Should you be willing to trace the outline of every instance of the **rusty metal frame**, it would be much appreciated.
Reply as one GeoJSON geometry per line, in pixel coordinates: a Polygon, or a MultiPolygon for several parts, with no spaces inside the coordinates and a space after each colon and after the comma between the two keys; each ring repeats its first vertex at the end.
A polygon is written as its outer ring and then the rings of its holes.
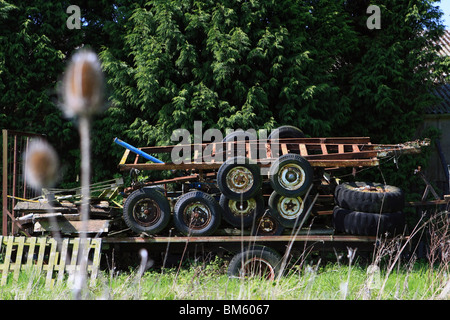
{"type": "Polygon", "coordinates": [[[290,235],[272,236],[242,236],[238,235],[222,236],[201,236],[197,237],[183,236],[177,236],[173,237],[167,236],[157,236],[145,238],[143,237],[108,237],[103,239],[104,243],[150,244],[163,243],[163,244],[170,243],[231,243],[235,242],[244,243],[269,242],[289,242],[293,241],[304,242],[367,242],[371,243],[375,242],[377,238],[374,236],[339,235],[330,234],[328,235],[315,235],[300,235],[294,236],[290,235]]]}
{"type": "MultiPolygon", "coordinates": [[[[207,252],[220,252],[235,253],[241,251],[243,247],[255,245],[263,245],[282,252],[289,246],[301,251],[323,251],[346,250],[347,247],[357,248],[362,251],[372,251],[375,247],[378,239],[374,236],[340,235],[328,234],[309,234],[295,235],[267,236],[254,236],[232,235],[223,236],[219,235],[211,236],[194,237],[186,236],[167,236],[141,237],[106,237],[102,239],[105,248],[117,248],[117,246],[123,246],[130,250],[133,248],[148,248],[149,252],[168,252],[169,248],[172,254],[183,254],[189,251],[201,252],[203,249],[207,252]]],[[[398,239],[402,241],[408,241],[409,236],[404,236],[398,239]]]]}
{"type": "MultiPolygon", "coordinates": [[[[379,158],[404,154],[412,154],[420,152],[421,147],[429,145],[429,141],[416,141],[399,144],[372,144],[369,137],[332,137],[328,138],[301,138],[279,139],[279,154],[296,153],[308,160],[313,167],[331,168],[336,167],[371,167],[379,165],[379,158]]],[[[209,143],[182,145],[143,147],[138,149],[150,154],[171,153],[175,147],[190,148],[192,156],[191,163],[139,163],[140,158],[137,154],[131,163],[126,163],[130,152],[126,149],[118,166],[123,172],[134,168],[140,170],[214,170],[219,169],[223,162],[204,162],[195,155],[202,154],[207,146],[212,145],[212,150],[222,150],[225,159],[230,151],[234,151],[240,143],[245,145],[239,147],[246,151],[246,156],[254,160],[262,167],[268,167],[275,158],[270,149],[270,143],[252,140],[248,141],[209,143]],[[250,150],[266,150],[266,159],[255,159],[252,155],[250,150]]]]}
{"type": "Polygon", "coordinates": [[[23,174],[21,166],[19,166],[20,160],[19,158],[21,153],[25,151],[20,147],[24,144],[19,143],[19,139],[24,139],[25,147],[26,150],[30,138],[44,138],[45,135],[5,129],[2,129],[2,235],[6,236],[15,232],[15,228],[16,226],[20,228],[22,232],[29,236],[28,232],[23,228],[21,224],[17,221],[13,211],[15,204],[17,198],[27,198],[27,191],[30,191],[24,178],[20,181],[19,176],[23,174]],[[11,149],[9,146],[10,142],[12,145],[12,159],[10,159],[8,154],[11,149]],[[8,172],[9,165],[12,165],[12,172],[8,172]],[[19,189],[23,189],[23,194],[18,194],[19,189]],[[9,175],[13,175],[9,184],[9,175]]]}

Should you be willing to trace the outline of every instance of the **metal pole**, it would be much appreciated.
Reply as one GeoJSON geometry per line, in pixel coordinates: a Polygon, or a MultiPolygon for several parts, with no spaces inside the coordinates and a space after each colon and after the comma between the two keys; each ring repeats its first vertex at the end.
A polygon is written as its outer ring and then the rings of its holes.
{"type": "Polygon", "coordinates": [[[8,173],[7,167],[8,163],[8,156],[7,152],[8,146],[7,147],[8,141],[8,131],[5,129],[2,130],[3,142],[3,162],[2,160],[3,169],[2,178],[3,176],[2,191],[2,234],[3,236],[7,236],[7,213],[8,209],[7,205],[8,197],[7,199],[8,173]]]}
{"type": "Polygon", "coordinates": [[[164,163],[164,162],[156,158],[129,144],[115,137],[114,142],[122,146],[139,155],[145,158],[146,159],[151,161],[155,163],[164,163]]]}
{"type": "MultiPolygon", "coordinates": [[[[12,203],[11,207],[12,209],[11,213],[14,214],[13,210],[15,206],[16,189],[17,167],[17,135],[14,135],[14,139],[13,156],[13,168],[12,187],[12,197],[11,201],[12,203]]],[[[15,226],[13,222],[11,225],[11,233],[14,234],[15,232],[15,226]]]]}

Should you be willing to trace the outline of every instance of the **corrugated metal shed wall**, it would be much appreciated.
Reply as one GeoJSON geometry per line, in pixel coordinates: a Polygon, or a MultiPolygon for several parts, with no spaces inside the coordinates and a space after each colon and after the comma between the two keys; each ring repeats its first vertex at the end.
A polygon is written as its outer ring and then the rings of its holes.
{"type": "MultiPolygon", "coordinates": [[[[434,92],[437,96],[442,98],[442,102],[426,109],[425,114],[424,128],[432,126],[439,129],[442,134],[440,141],[443,154],[448,165],[450,162],[450,82],[437,88],[434,92]]],[[[430,160],[430,164],[426,171],[427,179],[435,184],[439,189],[443,191],[448,183],[444,172],[445,168],[443,166],[437,150],[433,150],[430,160]]],[[[438,53],[442,56],[450,56],[450,31],[446,30],[439,42],[441,49],[438,53]]]]}

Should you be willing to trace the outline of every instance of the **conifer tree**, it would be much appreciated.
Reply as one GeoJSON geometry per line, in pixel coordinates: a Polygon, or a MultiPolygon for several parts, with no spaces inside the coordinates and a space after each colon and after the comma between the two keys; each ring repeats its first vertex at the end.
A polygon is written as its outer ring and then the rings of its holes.
{"type": "Polygon", "coordinates": [[[194,120],[202,120],[204,128],[234,129],[263,128],[270,129],[287,124],[299,127],[309,136],[370,136],[375,143],[396,143],[412,139],[423,118],[423,108],[436,102],[430,90],[443,81],[443,75],[448,74],[449,60],[437,56],[437,40],[444,33],[437,2],[432,0],[401,0],[377,1],[381,14],[381,29],[367,28],[369,0],[250,0],[154,0],[150,1],[112,0],[47,1],[41,0],[0,0],[0,125],[4,128],[45,133],[67,164],[67,180],[76,180],[78,152],[76,130],[71,122],[64,118],[58,106],[57,86],[66,62],[78,47],[87,46],[99,53],[107,78],[110,107],[93,125],[92,144],[94,181],[110,177],[117,172],[117,160],[124,150],[112,144],[113,137],[117,136],[137,146],[171,143],[170,138],[173,129],[186,128],[192,132],[194,120]],[[67,29],[68,5],[79,5],[83,24],[79,30],[67,29]]]}

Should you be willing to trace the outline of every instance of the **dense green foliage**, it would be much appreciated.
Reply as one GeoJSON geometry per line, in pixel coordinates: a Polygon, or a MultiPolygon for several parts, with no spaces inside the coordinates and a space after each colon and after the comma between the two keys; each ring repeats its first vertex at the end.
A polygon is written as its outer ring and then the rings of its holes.
{"type": "MultiPolygon", "coordinates": [[[[111,143],[115,136],[138,146],[169,143],[172,131],[177,128],[193,129],[193,120],[202,120],[204,129],[273,128],[283,124],[299,126],[308,136],[371,136],[373,142],[396,143],[415,138],[416,129],[422,121],[424,107],[436,102],[429,90],[440,82],[449,64],[437,56],[435,41],[444,32],[440,20],[441,13],[432,0],[401,0],[379,1],[381,12],[381,29],[369,30],[367,26],[369,0],[307,0],[286,1],[264,0],[222,0],[106,1],[88,1],[0,0],[0,127],[45,133],[58,149],[67,167],[64,181],[73,181],[78,173],[78,137],[73,120],[64,119],[57,105],[57,85],[67,60],[78,46],[90,46],[99,53],[107,77],[110,108],[96,119],[93,128],[94,180],[108,178],[117,173],[116,165],[123,149],[111,143]],[[82,29],[68,29],[66,7],[77,4],[81,9],[82,29]]],[[[406,173],[401,173],[393,183],[403,180],[406,173]]]]}

